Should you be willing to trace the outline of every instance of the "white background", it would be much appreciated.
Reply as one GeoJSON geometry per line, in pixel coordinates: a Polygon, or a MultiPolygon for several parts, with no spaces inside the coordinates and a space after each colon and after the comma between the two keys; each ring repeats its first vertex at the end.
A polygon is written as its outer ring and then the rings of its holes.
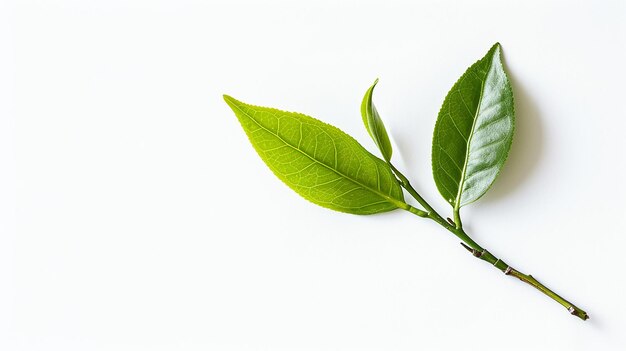
{"type": "Polygon", "coordinates": [[[625,350],[626,311],[625,153],[626,8],[625,1],[220,1],[0,1],[0,350],[625,350]],[[401,211],[364,217],[336,213],[307,203],[276,179],[253,151],[233,114],[222,101],[223,92],[250,103],[306,113],[344,129],[374,151],[359,117],[359,103],[367,87],[379,76],[375,102],[394,140],[396,161],[433,205],[447,215],[448,208],[435,189],[430,170],[431,133],[440,104],[455,80],[496,41],[501,42],[516,97],[517,128],[510,159],[489,194],[463,211],[467,230],[480,242],[515,267],[534,276],[589,312],[591,319],[584,323],[533,289],[472,258],[451,235],[434,224],[401,211]]]}

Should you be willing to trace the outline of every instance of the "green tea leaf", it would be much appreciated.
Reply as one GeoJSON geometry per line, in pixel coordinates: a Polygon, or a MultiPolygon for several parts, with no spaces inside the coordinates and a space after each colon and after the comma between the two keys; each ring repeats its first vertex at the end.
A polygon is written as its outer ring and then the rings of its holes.
{"type": "Polygon", "coordinates": [[[371,214],[409,207],[404,201],[402,190],[387,164],[367,151],[353,138],[335,127],[303,114],[281,111],[275,109],[248,105],[226,95],[224,99],[234,112],[258,154],[278,178],[304,198],[318,205],[338,211],[356,214],[371,214]]]}
{"type": "Polygon", "coordinates": [[[434,132],[432,151],[432,165],[435,182],[441,195],[456,209],[477,200],[489,189],[504,163],[511,145],[514,129],[514,110],[512,89],[501,62],[501,48],[497,42],[483,58],[471,66],[454,85],[446,97],[439,113],[434,132]]]}
{"type": "Polygon", "coordinates": [[[361,104],[361,113],[363,121],[368,132],[378,147],[386,161],[390,161],[392,154],[392,147],[384,125],[372,100],[373,91],[379,79],[376,79],[372,86],[367,90],[361,104]]]}

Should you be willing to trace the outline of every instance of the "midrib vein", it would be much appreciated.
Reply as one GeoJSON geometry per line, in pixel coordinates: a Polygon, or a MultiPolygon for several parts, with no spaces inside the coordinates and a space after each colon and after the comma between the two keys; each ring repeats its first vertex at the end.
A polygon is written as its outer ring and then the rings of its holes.
{"type": "Polygon", "coordinates": [[[454,209],[458,210],[460,207],[461,198],[464,184],[466,179],[465,179],[469,158],[471,142],[473,138],[476,125],[481,106],[482,100],[484,93],[484,85],[489,75],[490,70],[493,63],[493,59],[487,68],[485,76],[481,81],[481,88],[480,95],[476,110],[474,116],[471,130],[466,142],[466,147],[465,158],[456,198],[454,209]]]}

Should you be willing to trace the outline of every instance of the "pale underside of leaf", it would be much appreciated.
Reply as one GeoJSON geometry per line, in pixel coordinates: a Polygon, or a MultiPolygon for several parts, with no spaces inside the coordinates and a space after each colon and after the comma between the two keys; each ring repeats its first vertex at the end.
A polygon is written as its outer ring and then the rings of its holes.
{"type": "Polygon", "coordinates": [[[478,199],[489,189],[505,162],[512,140],[514,128],[514,111],[512,90],[500,59],[500,46],[496,43],[485,57],[470,67],[455,84],[446,97],[439,114],[434,133],[432,156],[434,178],[440,193],[453,207],[457,209],[478,199]]]}
{"type": "Polygon", "coordinates": [[[277,177],[304,198],[318,205],[338,211],[356,214],[370,214],[388,211],[399,208],[406,208],[401,188],[386,164],[363,148],[357,141],[337,128],[306,115],[250,105],[238,101],[228,96],[223,97],[235,113],[253,146],[259,155],[277,177]]]}

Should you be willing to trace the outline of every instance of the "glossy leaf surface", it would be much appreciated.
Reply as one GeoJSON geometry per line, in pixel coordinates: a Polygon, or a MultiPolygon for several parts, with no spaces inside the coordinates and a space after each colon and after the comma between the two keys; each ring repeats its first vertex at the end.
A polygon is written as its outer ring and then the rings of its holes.
{"type": "Polygon", "coordinates": [[[353,138],[335,127],[303,114],[282,111],[270,108],[248,105],[225,95],[224,99],[234,112],[258,154],[278,178],[307,200],[324,207],[343,212],[358,214],[370,214],[388,211],[398,208],[407,208],[401,188],[385,162],[368,152],[353,138]]]}
{"type": "Polygon", "coordinates": [[[379,79],[376,79],[372,86],[367,90],[361,104],[361,113],[363,121],[368,132],[376,144],[380,151],[386,161],[390,161],[392,154],[392,147],[384,125],[375,106],[372,101],[373,91],[379,79]]]}
{"type": "Polygon", "coordinates": [[[456,209],[477,200],[489,189],[505,162],[511,145],[514,129],[514,110],[512,90],[501,61],[501,49],[499,44],[495,44],[483,58],[471,66],[454,85],[446,97],[440,110],[434,132],[432,150],[432,163],[434,179],[441,195],[456,209]]]}

